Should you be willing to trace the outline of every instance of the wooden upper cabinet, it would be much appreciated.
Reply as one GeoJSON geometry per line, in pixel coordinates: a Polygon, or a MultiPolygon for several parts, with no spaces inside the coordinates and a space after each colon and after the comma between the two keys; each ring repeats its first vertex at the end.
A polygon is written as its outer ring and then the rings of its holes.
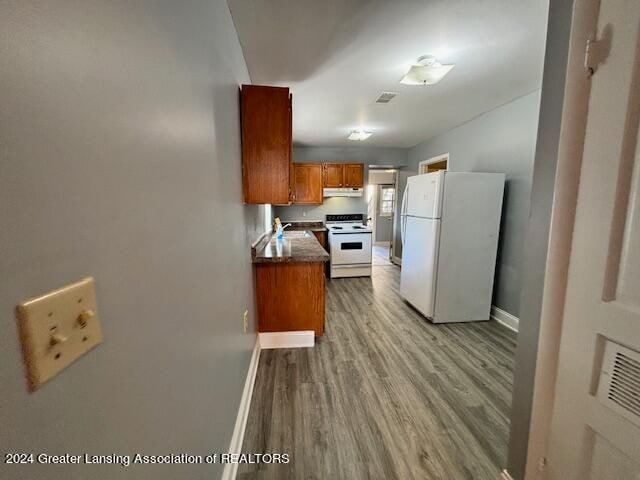
{"type": "Polygon", "coordinates": [[[326,163],[322,165],[324,170],[323,175],[323,186],[326,188],[338,188],[344,186],[344,164],[326,163]]]}
{"type": "Polygon", "coordinates": [[[248,204],[290,204],[290,180],[292,141],[292,120],[291,97],[288,88],[263,86],[243,85],[241,92],[242,152],[243,187],[244,202],[248,204]]]}
{"type": "Polygon", "coordinates": [[[331,163],[323,163],[323,186],[326,188],[343,188],[347,187],[360,188],[364,186],[364,165],[361,163],[353,164],[331,163]]]}
{"type": "Polygon", "coordinates": [[[362,188],[364,185],[364,165],[360,163],[361,164],[344,164],[344,187],[353,187],[362,188]]]}
{"type": "Polygon", "coordinates": [[[321,164],[303,164],[293,163],[293,203],[298,204],[321,204],[323,201],[323,170],[321,164]]]}

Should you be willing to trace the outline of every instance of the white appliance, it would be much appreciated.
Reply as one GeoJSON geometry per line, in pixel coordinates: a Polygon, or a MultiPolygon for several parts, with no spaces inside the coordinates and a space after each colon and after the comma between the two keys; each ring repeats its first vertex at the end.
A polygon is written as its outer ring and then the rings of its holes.
{"type": "Polygon", "coordinates": [[[329,231],[330,278],[347,277],[371,276],[372,252],[372,229],[364,223],[364,214],[345,214],[343,215],[327,215],[325,224],[329,231]]]}
{"type": "Polygon", "coordinates": [[[323,197],[362,197],[363,193],[363,188],[341,188],[323,188],[323,197]]]}
{"type": "Polygon", "coordinates": [[[401,296],[427,317],[435,323],[489,320],[505,178],[503,173],[437,172],[409,177],[403,197],[401,213],[401,237],[403,242],[400,290],[401,296]]]}

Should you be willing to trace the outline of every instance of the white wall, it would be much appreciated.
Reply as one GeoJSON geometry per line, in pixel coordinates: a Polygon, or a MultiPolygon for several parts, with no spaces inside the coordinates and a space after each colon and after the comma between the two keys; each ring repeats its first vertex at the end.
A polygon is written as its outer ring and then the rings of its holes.
{"type": "Polygon", "coordinates": [[[519,310],[524,242],[529,215],[529,206],[540,101],[540,91],[536,91],[484,114],[456,128],[428,140],[412,148],[409,152],[409,159],[413,170],[417,172],[419,162],[446,152],[450,152],[449,169],[455,171],[502,172],[506,174],[505,196],[494,291],[494,305],[518,317],[519,310]]]}
{"type": "MultiPolygon", "coordinates": [[[[228,447],[255,336],[242,331],[241,313],[248,307],[254,330],[253,296],[249,245],[261,229],[256,207],[242,206],[238,84],[250,81],[226,2],[222,0],[193,0],[189,2],[73,1],[38,2],[11,0],[0,3],[0,244],[0,308],[3,333],[0,337],[0,443],[2,452],[161,454],[224,452],[228,447]],[[94,275],[105,342],[34,393],[28,394],[14,315],[15,305],[22,300],[87,276],[94,275]]],[[[0,461],[0,479],[136,479],[217,478],[221,473],[219,466],[12,466],[0,461]]]]}
{"type": "MultiPolygon", "coordinates": [[[[573,0],[562,0],[549,2],[549,21],[547,29],[547,45],[544,62],[544,75],[541,95],[540,116],[532,184],[531,206],[527,229],[526,243],[527,247],[523,265],[520,319],[514,370],[514,380],[509,448],[507,465],[509,473],[517,480],[524,479],[531,422],[531,412],[541,325],[542,306],[552,214],[559,157],[565,137],[574,127],[563,125],[563,107],[575,112],[581,109],[583,87],[565,92],[565,85],[570,79],[582,74],[583,55],[568,57],[571,45],[580,45],[586,36],[583,12],[591,10],[591,5],[585,2],[575,3],[576,13],[573,0]],[[577,14],[578,30],[572,34],[572,22],[577,14]],[[576,111],[576,98],[579,106],[576,111]]],[[[563,203],[569,201],[565,188],[563,203]]],[[[555,265],[553,269],[556,273],[562,268],[555,265]]]]}

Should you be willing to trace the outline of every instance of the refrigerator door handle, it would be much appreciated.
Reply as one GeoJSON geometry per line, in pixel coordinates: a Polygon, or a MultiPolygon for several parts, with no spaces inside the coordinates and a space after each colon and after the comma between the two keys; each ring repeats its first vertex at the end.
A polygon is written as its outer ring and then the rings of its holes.
{"type": "Polygon", "coordinates": [[[409,186],[408,182],[405,186],[402,199],[401,215],[406,215],[408,198],[408,192],[409,186]]]}
{"type": "Polygon", "coordinates": [[[401,226],[401,239],[403,245],[405,243],[406,225],[406,215],[403,215],[401,221],[402,219],[401,226]]]}
{"type": "Polygon", "coordinates": [[[408,197],[408,190],[409,186],[407,182],[404,190],[402,199],[401,214],[401,240],[404,245],[404,241],[406,230],[406,220],[407,222],[406,216],[408,197]]]}

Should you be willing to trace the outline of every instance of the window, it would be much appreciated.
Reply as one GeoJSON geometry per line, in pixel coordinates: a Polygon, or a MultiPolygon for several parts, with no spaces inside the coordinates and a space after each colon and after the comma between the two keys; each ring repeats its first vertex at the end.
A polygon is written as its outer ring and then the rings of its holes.
{"type": "Polygon", "coordinates": [[[391,216],[393,212],[394,208],[395,198],[395,187],[391,186],[382,186],[380,190],[380,197],[379,216],[391,216]]]}

